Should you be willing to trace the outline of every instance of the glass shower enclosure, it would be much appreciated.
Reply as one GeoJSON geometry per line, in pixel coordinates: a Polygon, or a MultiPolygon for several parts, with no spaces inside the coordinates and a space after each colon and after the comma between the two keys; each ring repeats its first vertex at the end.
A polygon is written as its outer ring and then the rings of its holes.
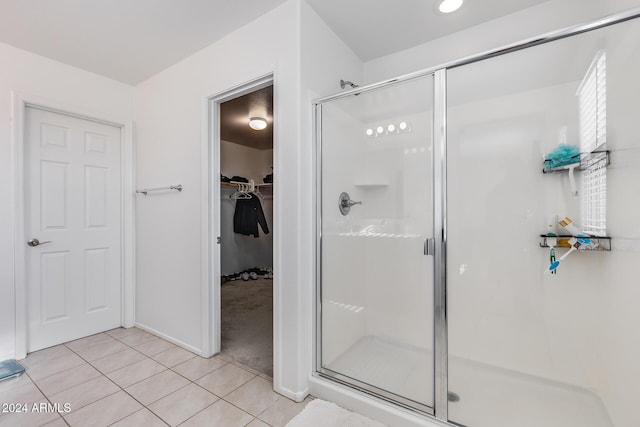
{"type": "Polygon", "coordinates": [[[321,343],[318,347],[319,370],[325,375],[411,407],[432,413],[433,403],[434,278],[433,245],[434,216],[433,189],[433,96],[434,76],[426,75],[398,85],[389,86],[336,100],[318,108],[322,146],[319,165],[323,178],[320,183],[321,244],[318,249],[322,261],[320,269],[322,312],[318,319],[321,343]]]}
{"type": "Polygon", "coordinates": [[[637,385],[640,381],[639,289],[636,268],[640,246],[640,28],[639,9],[478,56],[319,100],[315,104],[318,189],[315,374],[427,417],[431,416],[452,425],[475,427],[540,426],[623,427],[637,425],[637,385]],[[555,161],[557,152],[571,153],[555,161]]]}

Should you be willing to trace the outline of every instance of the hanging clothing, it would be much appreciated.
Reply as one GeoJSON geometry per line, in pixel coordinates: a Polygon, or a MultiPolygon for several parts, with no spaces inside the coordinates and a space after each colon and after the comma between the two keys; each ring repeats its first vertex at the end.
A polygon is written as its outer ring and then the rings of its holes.
{"type": "Polygon", "coordinates": [[[252,194],[250,199],[237,199],[234,214],[234,232],[245,235],[252,235],[259,238],[258,223],[266,235],[269,231],[265,216],[259,199],[256,195],[252,194]]]}

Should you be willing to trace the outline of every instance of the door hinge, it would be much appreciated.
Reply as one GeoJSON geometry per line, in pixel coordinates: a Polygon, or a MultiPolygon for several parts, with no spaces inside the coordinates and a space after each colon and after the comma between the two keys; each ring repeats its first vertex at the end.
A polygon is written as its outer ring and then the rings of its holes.
{"type": "Polygon", "coordinates": [[[435,239],[433,238],[426,238],[424,244],[424,255],[435,255],[435,239]]]}
{"type": "Polygon", "coordinates": [[[217,244],[221,244],[221,238],[219,235],[217,238],[217,244]]]}

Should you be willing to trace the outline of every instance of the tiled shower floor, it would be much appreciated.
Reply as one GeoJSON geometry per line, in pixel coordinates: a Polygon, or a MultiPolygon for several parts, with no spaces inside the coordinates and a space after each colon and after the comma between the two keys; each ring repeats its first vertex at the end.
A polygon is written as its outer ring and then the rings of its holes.
{"type": "Polygon", "coordinates": [[[19,377],[0,382],[0,402],[5,410],[16,411],[15,404],[26,405],[27,412],[0,413],[0,427],[61,426],[129,426],[133,427],[178,426],[190,427],[201,426],[283,426],[303,409],[307,402],[296,403],[272,391],[272,378],[221,356],[205,359],[137,328],[124,329],[120,328],[32,353],[20,362],[26,369],[26,373],[19,377]],[[59,406],[63,412],[33,412],[33,404],[41,402],[59,406]],[[64,404],[69,404],[70,412],[64,412],[64,404]]]}

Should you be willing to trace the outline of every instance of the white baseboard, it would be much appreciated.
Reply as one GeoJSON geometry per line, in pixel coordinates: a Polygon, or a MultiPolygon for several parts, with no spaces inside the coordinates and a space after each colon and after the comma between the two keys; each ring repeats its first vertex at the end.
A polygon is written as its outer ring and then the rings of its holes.
{"type": "MultiPolygon", "coordinates": [[[[17,360],[15,353],[5,353],[7,354],[0,355],[0,362],[11,359],[15,359],[17,360]]],[[[26,355],[25,356],[26,358],[26,355]]]]}
{"type": "Polygon", "coordinates": [[[301,402],[309,395],[309,391],[306,387],[303,391],[297,392],[292,391],[278,384],[274,380],[274,391],[296,402],[301,402]]]}
{"type": "Polygon", "coordinates": [[[201,349],[195,347],[183,342],[183,341],[174,338],[155,329],[142,324],[136,322],[134,326],[152,334],[192,352],[204,357],[201,349]]]}

